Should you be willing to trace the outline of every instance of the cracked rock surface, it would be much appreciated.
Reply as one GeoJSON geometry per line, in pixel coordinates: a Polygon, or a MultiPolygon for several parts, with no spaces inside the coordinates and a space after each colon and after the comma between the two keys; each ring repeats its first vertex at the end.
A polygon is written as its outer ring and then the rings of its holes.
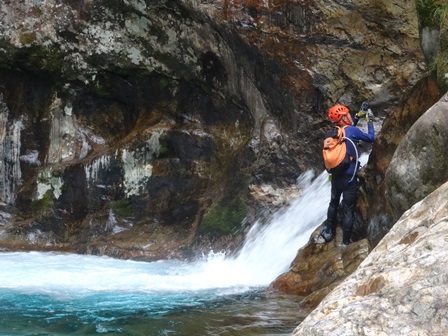
{"type": "Polygon", "coordinates": [[[308,317],[294,331],[293,336],[322,335],[408,335],[440,336],[448,334],[448,305],[446,298],[448,287],[448,272],[445,266],[448,261],[448,234],[446,228],[448,224],[448,183],[445,183],[435,191],[404,213],[400,219],[354,273],[332,291],[308,317]]]}

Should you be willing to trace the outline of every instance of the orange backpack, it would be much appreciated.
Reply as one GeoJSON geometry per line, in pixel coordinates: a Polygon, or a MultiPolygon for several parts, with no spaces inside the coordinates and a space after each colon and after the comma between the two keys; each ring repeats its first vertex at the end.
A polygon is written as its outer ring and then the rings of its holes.
{"type": "Polygon", "coordinates": [[[348,168],[350,164],[352,159],[347,153],[345,131],[345,126],[341,127],[337,126],[325,132],[325,137],[322,151],[325,167],[328,173],[335,174],[340,174],[345,172],[348,168]]]}

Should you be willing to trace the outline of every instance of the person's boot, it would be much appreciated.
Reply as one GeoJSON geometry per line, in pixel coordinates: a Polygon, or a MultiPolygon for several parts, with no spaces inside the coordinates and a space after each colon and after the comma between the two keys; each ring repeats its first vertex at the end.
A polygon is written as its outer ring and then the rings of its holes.
{"type": "Polygon", "coordinates": [[[316,242],[317,243],[327,243],[333,240],[334,236],[334,234],[331,229],[331,228],[325,226],[325,227],[322,228],[319,236],[317,237],[316,242]]]}

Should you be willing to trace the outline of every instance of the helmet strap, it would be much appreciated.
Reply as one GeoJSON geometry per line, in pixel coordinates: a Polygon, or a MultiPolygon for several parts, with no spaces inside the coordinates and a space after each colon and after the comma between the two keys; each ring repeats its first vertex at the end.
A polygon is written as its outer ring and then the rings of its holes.
{"type": "Polygon", "coordinates": [[[351,126],[353,124],[352,119],[350,115],[351,114],[349,114],[342,116],[342,117],[339,122],[341,124],[351,126]]]}

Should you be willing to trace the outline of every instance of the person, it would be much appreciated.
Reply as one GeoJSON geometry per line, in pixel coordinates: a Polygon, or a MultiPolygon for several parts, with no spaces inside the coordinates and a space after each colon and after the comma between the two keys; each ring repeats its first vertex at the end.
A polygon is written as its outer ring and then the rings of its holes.
{"type": "Polygon", "coordinates": [[[349,166],[344,172],[337,174],[332,174],[331,179],[331,197],[327,213],[327,217],[320,234],[321,242],[329,242],[335,237],[337,224],[337,217],[341,196],[342,194],[342,230],[343,234],[342,241],[342,247],[349,245],[351,240],[354,218],[354,211],[357,195],[357,188],[358,184],[356,174],[360,166],[358,159],[356,144],[360,141],[369,143],[373,143],[375,136],[373,121],[374,116],[367,102],[362,105],[361,111],[356,114],[353,122],[348,109],[346,106],[338,104],[332,107],[328,111],[328,116],[330,121],[336,126],[345,126],[345,136],[352,141],[346,141],[348,155],[352,158],[349,166]],[[368,133],[365,133],[356,126],[361,118],[365,117],[368,127],[368,133]]]}

